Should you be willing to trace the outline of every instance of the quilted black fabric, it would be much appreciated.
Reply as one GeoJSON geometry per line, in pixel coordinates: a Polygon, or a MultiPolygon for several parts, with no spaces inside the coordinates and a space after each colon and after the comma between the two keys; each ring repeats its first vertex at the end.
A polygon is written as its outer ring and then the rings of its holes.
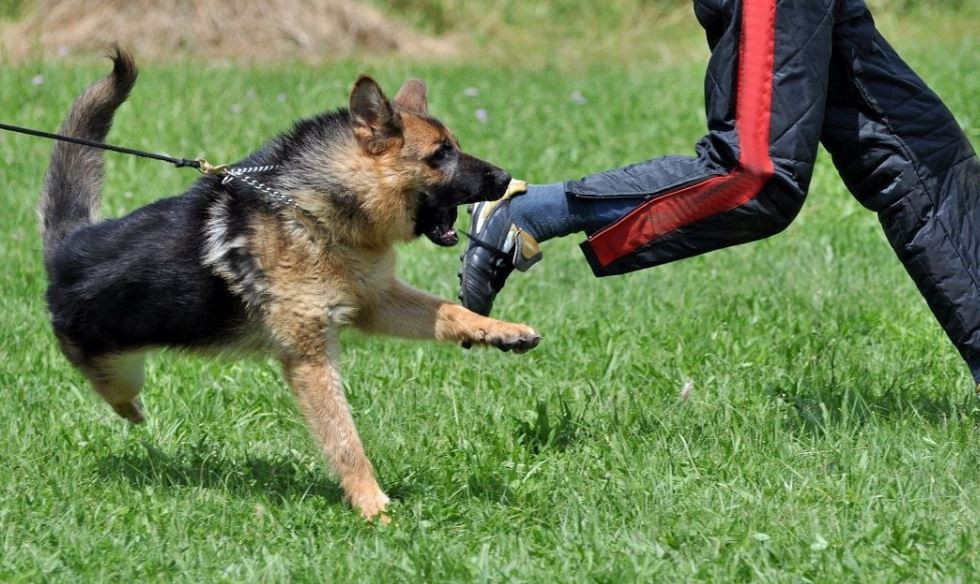
{"type": "MultiPolygon", "coordinates": [[[[770,150],[776,174],[758,195],[743,205],[678,228],[607,265],[601,265],[586,242],[582,247],[597,277],[620,274],[767,237],[784,229],[797,215],[807,193],[819,142],[823,142],[847,187],[862,204],[877,213],[892,246],[939,321],[980,382],[980,160],[951,113],[876,30],[873,18],[862,0],[782,0],[776,6],[775,54],[770,150]]],[[[686,185],[730,172],[739,162],[739,145],[735,122],[742,0],[694,0],[694,8],[712,50],[705,81],[708,134],[696,144],[696,156],[666,156],[567,182],[566,191],[578,197],[661,197],[686,185]]]]}

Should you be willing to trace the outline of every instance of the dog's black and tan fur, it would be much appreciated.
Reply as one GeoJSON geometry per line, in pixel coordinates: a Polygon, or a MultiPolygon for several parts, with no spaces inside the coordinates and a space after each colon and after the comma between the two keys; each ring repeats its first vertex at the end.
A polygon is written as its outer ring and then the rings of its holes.
{"type": "MultiPolygon", "coordinates": [[[[67,143],[56,144],[40,201],[45,263],[50,281],[47,297],[55,333],[65,354],[120,416],[136,423],[144,419],[138,396],[143,384],[143,354],[157,347],[272,351],[281,360],[289,383],[314,435],[337,472],[348,499],[366,517],[382,516],[388,500],[379,487],[359,439],[342,390],[336,363],[337,330],[348,324],[373,333],[528,351],[540,338],[530,327],[488,319],[409,287],[396,280],[394,244],[425,234],[442,245],[454,243],[455,205],[502,196],[510,180],[509,174],[461,152],[457,141],[443,125],[428,115],[424,84],[410,80],[390,102],[372,79],[361,77],[351,93],[349,108],[298,123],[291,132],[275,139],[241,164],[279,166],[261,180],[296,201],[297,207],[276,208],[249,187],[205,176],[181,196],[160,200],[119,219],[98,221],[104,167],[101,151],[67,143]]],[[[61,129],[65,134],[103,141],[117,107],[125,100],[137,77],[132,57],[117,50],[112,73],[86,90],[76,101],[61,129]]]]}

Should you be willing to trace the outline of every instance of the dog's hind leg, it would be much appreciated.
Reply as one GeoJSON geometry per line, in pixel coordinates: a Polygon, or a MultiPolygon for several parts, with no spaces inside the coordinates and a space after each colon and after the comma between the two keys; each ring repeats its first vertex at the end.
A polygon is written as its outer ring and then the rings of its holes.
{"type": "Polygon", "coordinates": [[[133,423],[140,423],[144,421],[144,414],[138,396],[144,382],[144,354],[140,352],[130,352],[84,359],[77,365],[89,380],[95,390],[113,409],[118,415],[133,423]]]}

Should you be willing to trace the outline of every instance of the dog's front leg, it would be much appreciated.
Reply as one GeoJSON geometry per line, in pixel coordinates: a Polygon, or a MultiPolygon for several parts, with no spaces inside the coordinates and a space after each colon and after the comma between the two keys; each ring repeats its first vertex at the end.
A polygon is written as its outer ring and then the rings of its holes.
{"type": "Polygon", "coordinates": [[[354,322],[355,326],[366,332],[410,338],[431,339],[454,342],[467,346],[478,344],[494,346],[505,351],[525,352],[535,347],[541,339],[540,335],[529,326],[496,320],[478,315],[461,306],[447,302],[430,294],[415,289],[396,281],[380,299],[370,307],[364,307],[354,322]]]}
{"type": "Polygon", "coordinates": [[[341,485],[350,503],[369,519],[380,516],[381,521],[387,523],[388,518],[383,512],[389,500],[377,483],[372,466],[366,455],[352,418],[333,356],[334,352],[330,344],[320,357],[287,356],[282,358],[284,370],[301,409],[305,416],[312,433],[339,476],[341,485]]]}

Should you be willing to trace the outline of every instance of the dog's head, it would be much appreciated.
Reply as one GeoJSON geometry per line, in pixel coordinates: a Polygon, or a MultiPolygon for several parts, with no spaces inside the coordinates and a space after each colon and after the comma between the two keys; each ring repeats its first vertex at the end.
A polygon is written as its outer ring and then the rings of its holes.
{"type": "Polygon", "coordinates": [[[503,196],[512,178],[509,174],[493,165],[463,152],[458,141],[445,125],[428,114],[426,88],[423,82],[413,79],[405,83],[393,100],[389,101],[375,81],[363,75],[357,81],[351,93],[349,109],[356,139],[363,152],[383,164],[378,165],[386,175],[380,179],[395,185],[409,197],[408,203],[414,213],[414,235],[425,235],[437,245],[452,246],[459,240],[453,227],[457,214],[457,205],[497,199],[503,196]]]}

